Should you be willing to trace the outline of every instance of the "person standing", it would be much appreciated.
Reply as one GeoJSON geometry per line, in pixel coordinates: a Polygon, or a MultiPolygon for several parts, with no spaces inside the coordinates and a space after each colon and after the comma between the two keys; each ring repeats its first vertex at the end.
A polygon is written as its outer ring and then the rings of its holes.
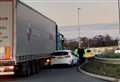
{"type": "Polygon", "coordinates": [[[79,65],[80,65],[85,62],[84,54],[85,54],[84,48],[78,48],[79,60],[78,61],[79,65]]]}
{"type": "Polygon", "coordinates": [[[79,57],[78,50],[78,48],[76,48],[73,50],[73,54],[77,57],[79,57]]]}

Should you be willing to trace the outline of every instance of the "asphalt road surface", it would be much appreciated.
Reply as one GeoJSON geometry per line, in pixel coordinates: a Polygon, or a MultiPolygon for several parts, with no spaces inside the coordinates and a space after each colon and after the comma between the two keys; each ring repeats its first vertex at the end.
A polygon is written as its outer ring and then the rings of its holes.
{"type": "Polygon", "coordinates": [[[99,79],[94,78],[81,73],[76,70],[76,67],[69,67],[71,68],[67,67],[57,68],[59,67],[55,68],[52,68],[43,70],[39,73],[28,77],[20,77],[22,78],[17,77],[13,76],[15,77],[10,76],[0,77],[0,82],[109,82],[107,81],[106,81],[99,79]]]}

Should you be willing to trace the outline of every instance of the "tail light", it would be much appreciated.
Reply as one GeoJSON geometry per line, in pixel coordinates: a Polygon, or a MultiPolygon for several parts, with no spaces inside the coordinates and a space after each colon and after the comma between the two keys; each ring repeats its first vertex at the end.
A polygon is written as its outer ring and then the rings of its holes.
{"type": "Polygon", "coordinates": [[[4,47],[0,47],[0,59],[2,59],[5,52],[5,48],[4,47]]]}
{"type": "Polygon", "coordinates": [[[14,66],[2,66],[1,68],[0,66],[0,71],[5,72],[13,71],[14,70],[14,66]]]}
{"type": "Polygon", "coordinates": [[[0,47],[0,59],[10,59],[11,57],[11,48],[9,47],[0,47]]]}
{"type": "Polygon", "coordinates": [[[4,71],[4,68],[2,67],[0,67],[0,71],[4,71]]]}
{"type": "Polygon", "coordinates": [[[50,61],[50,59],[48,59],[45,61],[49,63],[50,61]]]}
{"type": "Polygon", "coordinates": [[[13,70],[14,68],[14,66],[9,66],[8,69],[13,70]]]}
{"type": "Polygon", "coordinates": [[[11,55],[11,51],[10,47],[5,47],[5,59],[10,59],[11,55]]]}

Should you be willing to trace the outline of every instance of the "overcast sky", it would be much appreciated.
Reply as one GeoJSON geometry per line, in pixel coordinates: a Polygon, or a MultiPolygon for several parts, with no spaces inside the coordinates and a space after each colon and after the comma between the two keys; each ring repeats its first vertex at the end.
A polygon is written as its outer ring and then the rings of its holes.
{"type": "Polygon", "coordinates": [[[57,22],[58,25],[61,26],[74,25],[78,24],[78,19],[77,21],[78,17],[77,8],[81,8],[80,11],[79,18],[80,16],[80,23],[81,25],[88,24],[92,24],[109,23],[116,23],[118,20],[118,13],[117,4],[117,0],[21,0],[23,1],[31,6],[45,15],[57,22]]]}
{"type": "MultiPolygon", "coordinates": [[[[61,26],[65,26],[78,25],[78,10],[76,9],[80,8],[79,19],[80,19],[79,24],[79,25],[83,25],[98,24],[117,24],[118,22],[118,5],[117,1],[119,0],[20,0],[22,1],[29,5],[40,12],[53,20],[57,23],[59,27],[61,26]]],[[[74,34],[74,30],[69,30],[69,27],[68,30],[61,29],[64,31],[64,34],[67,34],[67,38],[69,34],[72,33],[74,34]]],[[[112,31],[112,29],[107,29],[109,30],[108,32],[112,31]]],[[[104,31],[104,28],[102,28],[101,32],[104,31]]],[[[77,33],[76,31],[75,33],[77,33]]],[[[89,32],[89,29],[88,30],[89,32]]],[[[106,32],[107,34],[107,31],[106,32]]]]}

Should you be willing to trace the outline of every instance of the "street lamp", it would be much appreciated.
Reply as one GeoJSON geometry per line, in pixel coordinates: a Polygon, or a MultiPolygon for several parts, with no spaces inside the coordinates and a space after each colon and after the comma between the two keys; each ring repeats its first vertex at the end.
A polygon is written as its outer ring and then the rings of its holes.
{"type": "Polygon", "coordinates": [[[81,45],[80,34],[80,29],[79,18],[79,14],[80,8],[78,8],[78,30],[79,34],[78,32],[79,36],[79,41],[78,46],[80,49],[81,45]]]}
{"type": "Polygon", "coordinates": [[[120,5],[119,0],[118,1],[118,10],[119,22],[118,26],[119,24],[119,35],[118,46],[120,49],[120,5]]]}
{"type": "Polygon", "coordinates": [[[88,39],[88,48],[90,48],[89,37],[88,39]]]}

